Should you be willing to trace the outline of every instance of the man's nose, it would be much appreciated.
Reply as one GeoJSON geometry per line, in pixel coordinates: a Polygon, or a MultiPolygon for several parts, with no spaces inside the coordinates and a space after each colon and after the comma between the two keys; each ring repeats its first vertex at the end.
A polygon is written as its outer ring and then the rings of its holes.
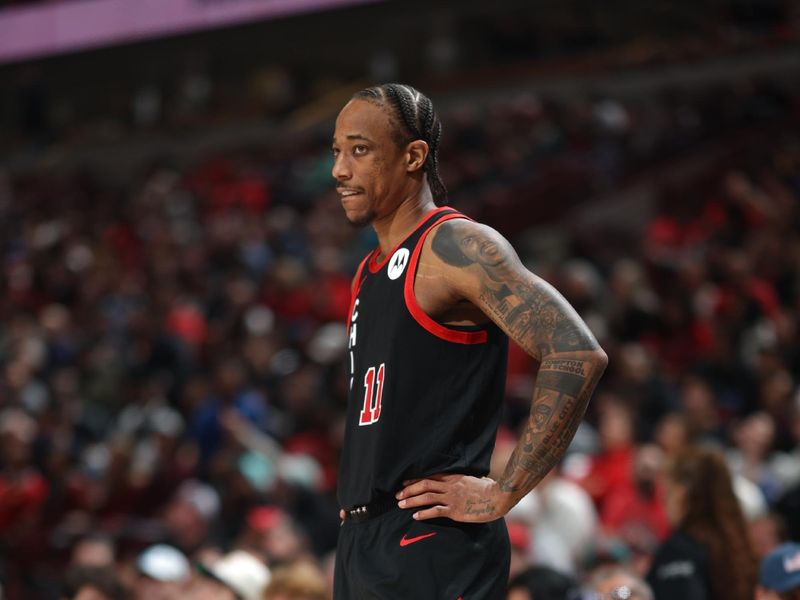
{"type": "Polygon", "coordinates": [[[346,181],[351,177],[351,173],[344,156],[343,156],[342,152],[335,157],[332,169],[332,176],[338,181],[346,181]]]}

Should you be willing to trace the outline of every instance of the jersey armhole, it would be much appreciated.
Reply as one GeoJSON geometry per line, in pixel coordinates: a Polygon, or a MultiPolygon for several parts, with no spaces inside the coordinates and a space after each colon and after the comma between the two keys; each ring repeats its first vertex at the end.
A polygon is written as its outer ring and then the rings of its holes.
{"type": "Polygon", "coordinates": [[[419,260],[426,237],[433,228],[446,221],[457,218],[468,218],[461,214],[449,214],[431,224],[421,235],[412,254],[404,282],[404,298],[407,309],[416,322],[431,334],[439,338],[450,342],[462,344],[484,344],[488,339],[488,333],[485,328],[473,331],[467,331],[450,328],[432,319],[417,303],[414,288],[419,260]]]}

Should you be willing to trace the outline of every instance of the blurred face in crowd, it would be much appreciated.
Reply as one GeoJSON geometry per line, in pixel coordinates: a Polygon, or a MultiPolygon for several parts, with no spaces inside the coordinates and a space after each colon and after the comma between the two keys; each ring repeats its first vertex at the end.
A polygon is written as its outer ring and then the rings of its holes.
{"type": "Polygon", "coordinates": [[[113,546],[109,540],[87,538],[78,542],[73,549],[72,553],[71,564],[76,566],[100,568],[112,566],[115,559],[113,546]]]}
{"type": "Polygon", "coordinates": [[[760,560],[782,543],[784,535],[782,531],[782,526],[777,516],[772,514],[768,514],[753,519],[748,522],[748,531],[751,543],[756,555],[760,560]]]}
{"type": "Polygon", "coordinates": [[[81,587],[73,598],[72,600],[114,600],[92,585],[87,584],[81,587]]]}
{"type": "Polygon", "coordinates": [[[633,438],[633,426],[631,414],[623,405],[615,401],[611,401],[606,403],[602,410],[599,427],[603,446],[605,450],[613,450],[630,446],[633,438]]]}
{"type": "Polygon", "coordinates": [[[217,581],[208,577],[198,575],[192,579],[185,593],[184,598],[190,598],[193,600],[237,600],[235,595],[229,588],[217,581]]]}
{"type": "Polygon", "coordinates": [[[305,545],[295,526],[287,518],[282,519],[263,536],[262,541],[262,549],[264,554],[268,559],[270,563],[288,563],[300,556],[305,551],[305,545]]]}
{"type": "Polygon", "coordinates": [[[510,589],[507,596],[507,600],[532,600],[531,595],[527,590],[522,587],[515,587],[510,589]]]}
{"type": "Polygon", "coordinates": [[[647,444],[640,447],[637,451],[634,463],[634,478],[637,489],[642,496],[648,498],[652,498],[656,491],[657,482],[662,468],[663,458],[663,453],[659,447],[653,444],[647,444]]]}
{"type": "Polygon", "coordinates": [[[19,468],[25,466],[30,460],[31,455],[29,441],[16,433],[10,431],[0,433],[0,448],[6,464],[19,468]]]}
{"type": "Polygon", "coordinates": [[[745,457],[755,461],[762,460],[769,451],[774,439],[775,427],[774,423],[771,417],[763,412],[758,412],[745,419],[739,426],[736,431],[734,437],[737,445],[745,457]]]}
{"type": "Polygon", "coordinates": [[[672,414],[666,416],[660,420],[656,427],[655,439],[659,446],[669,455],[674,455],[688,444],[689,432],[685,418],[680,414],[672,414]]]}
{"type": "Polygon", "coordinates": [[[208,530],[208,523],[192,504],[181,499],[175,499],[167,508],[164,514],[164,522],[170,534],[174,539],[177,546],[185,549],[196,547],[204,540],[208,530]]]}
{"type": "Polygon", "coordinates": [[[354,225],[366,225],[381,217],[391,214],[404,199],[415,196],[419,189],[420,177],[408,177],[411,171],[420,171],[427,153],[427,143],[420,141],[411,142],[403,147],[399,146],[394,135],[394,120],[390,119],[387,109],[369,101],[353,99],[344,107],[337,118],[332,147],[335,161],[332,171],[347,219],[354,225]]]}
{"type": "Polygon", "coordinates": [[[135,598],[138,600],[178,600],[187,597],[187,589],[188,585],[182,582],[163,582],[144,576],[140,576],[135,585],[135,598]]]}

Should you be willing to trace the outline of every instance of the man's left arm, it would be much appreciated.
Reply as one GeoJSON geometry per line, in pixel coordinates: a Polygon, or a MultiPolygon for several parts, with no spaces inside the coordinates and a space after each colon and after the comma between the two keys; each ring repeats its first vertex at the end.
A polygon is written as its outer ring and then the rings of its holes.
{"type": "Polygon", "coordinates": [[[593,391],[607,364],[607,357],[586,325],[569,304],[552,286],[524,268],[510,244],[491,228],[465,220],[452,220],[442,224],[434,231],[427,265],[456,295],[476,305],[529,354],[541,362],[534,387],[531,410],[518,442],[499,480],[454,474],[435,475],[421,480],[409,482],[397,495],[401,508],[423,508],[413,515],[418,519],[445,517],[460,521],[473,522],[491,521],[503,516],[524,496],[535,487],[561,459],[572,439],[583,416],[593,391]]]}

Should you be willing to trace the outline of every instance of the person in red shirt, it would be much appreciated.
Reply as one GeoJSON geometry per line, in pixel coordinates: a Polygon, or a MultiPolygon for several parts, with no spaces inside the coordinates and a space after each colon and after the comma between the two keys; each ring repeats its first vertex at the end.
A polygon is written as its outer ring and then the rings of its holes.
{"type": "Polygon", "coordinates": [[[656,445],[644,445],[637,450],[633,467],[633,478],[630,484],[617,487],[610,491],[606,498],[601,516],[601,522],[606,532],[618,534],[625,541],[635,546],[653,547],[655,543],[664,539],[669,534],[669,526],[663,502],[663,492],[659,480],[659,476],[663,461],[663,452],[656,445]]]}

